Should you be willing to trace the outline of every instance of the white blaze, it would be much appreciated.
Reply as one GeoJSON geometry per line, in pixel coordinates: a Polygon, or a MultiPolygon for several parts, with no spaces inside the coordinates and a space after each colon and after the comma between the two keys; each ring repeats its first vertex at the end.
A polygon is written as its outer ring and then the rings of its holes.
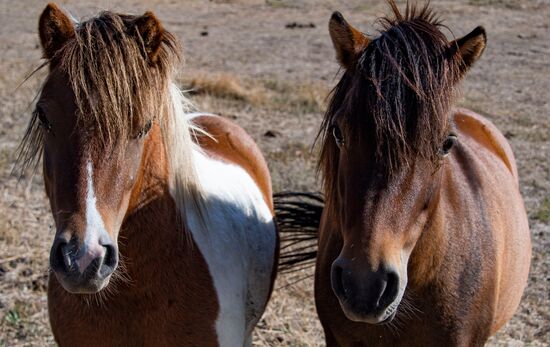
{"type": "Polygon", "coordinates": [[[94,190],[93,179],[93,164],[89,159],[86,166],[87,172],[87,182],[86,205],[86,226],[84,240],[84,245],[83,249],[84,253],[80,255],[76,261],[80,272],[83,272],[90,263],[92,261],[96,258],[103,255],[105,251],[104,247],[100,244],[100,238],[104,243],[109,240],[103,220],[97,208],[97,201],[94,190]]]}

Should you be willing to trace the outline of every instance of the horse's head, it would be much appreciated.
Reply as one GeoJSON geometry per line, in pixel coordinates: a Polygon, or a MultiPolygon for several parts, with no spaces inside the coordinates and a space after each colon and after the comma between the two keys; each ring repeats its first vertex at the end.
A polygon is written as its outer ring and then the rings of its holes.
{"type": "Polygon", "coordinates": [[[65,289],[75,293],[94,293],[105,287],[119,263],[117,240],[122,223],[136,197],[143,179],[140,169],[145,146],[152,138],[150,134],[160,132],[157,119],[163,111],[159,106],[165,104],[160,100],[167,91],[167,75],[170,69],[174,43],[170,34],[165,32],[153,14],[147,13],[142,16],[127,16],[107,12],[77,25],[54,5],[49,4],[41,15],[39,23],[39,33],[44,56],[48,60],[49,74],[41,92],[26,137],[26,148],[36,147],[36,153],[43,145],[43,170],[45,185],[56,227],[56,232],[50,255],[51,268],[65,289]]]}
{"type": "Polygon", "coordinates": [[[441,169],[451,148],[457,141],[449,115],[456,85],[464,73],[481,54],[485,45],[485,35],[482,27],[463,38],[450,43],[439,29],[440,25],[428,9],[420,11],[410,10],[403,17],[393,5],[396,19],[383,19],[384,29],[380,37],[371,40],[348,24],[340,13],[334,13],[328,25],[338,59],[345,73],[335,90],[321,131],[324,140],[320,165],[324,175],[327,204],[334,227],[342,236],[343,248],[332,266],[331,278],[333,289],[347,317],[351,320],[376,324],[390,321],[395,315],[408,283],[408,270],[414,260],[409,258],[426,227],[438,198],[438,186],[441,181],[441,169]]]}

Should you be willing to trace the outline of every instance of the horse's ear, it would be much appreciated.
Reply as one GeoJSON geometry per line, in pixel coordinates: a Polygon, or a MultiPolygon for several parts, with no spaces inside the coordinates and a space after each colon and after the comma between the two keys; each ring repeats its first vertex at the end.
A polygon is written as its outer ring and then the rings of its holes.
{"type": "Polygon", "coordinates": [[[145,14],[137,18],[134,23],[137,31],[141,39],[144,48],[150,63],[155,63],[157,59],[159,51],[160,51],[164,36],[164,30],[160,22],[152,12],[148,11],[145,14]]]}
{"type": "Polygon", "coordinates": [[[451,42],[450,48],[454,54],[459,54],[459,65],[462,74],[466,72],[478,59],[482,54],[486,46],[486,42],[487,42],[485,29],[479,25],[473,31],[461,38],[451,42]]]}
{"type": "Polygon", "coordinates": [[[329,32],[336,52],[336,56],[341,66],[347,69],[353,66],[356,62],[361,51],[368,45],[369,41],[366,35],[365,35],[350,25],[344,18],[341,13],[337,11],[333,13],[329,22],[329,32]]]}
{"type": "Polygon", "coordinates": [[[39,34],[44,58],[49,59],[53,58],[58,51],[64,46],[67,41],[75,35],[74,24],[68,16],[54,4],[50,3],[46,7],[42,13],[39,20],[39,34]]]}

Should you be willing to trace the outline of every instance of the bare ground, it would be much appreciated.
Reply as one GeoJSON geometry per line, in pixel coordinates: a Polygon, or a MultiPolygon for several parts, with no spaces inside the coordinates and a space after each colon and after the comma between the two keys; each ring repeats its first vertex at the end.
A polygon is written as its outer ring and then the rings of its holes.
{"type": "MultiPolygon", "coordinates": [[[[88,16],[106,8],[138,14],[152,8],[168,29],[183,41],[187,61],[179,80],[183,86],[194,87],[199,93],[193,98],[200,109],[230,117],[247,129],[259,143],[271,167],[275,190],[316,190],[320,187],[315,177],[315,153],[310,150],[322,117],[324,98],[339,76],[326,26],[332,10],[339,10],[360,29],[373,35],[376,31],[373,20],[387,11],[382,1],[244,0],[213,1],[137,0],[130,1],[102,0],[93,5],[74,1],[60,1],[77,17],[88,16]],[[293,29],[284,27],[293,23],[299,24],[293,29]],[[275,136],[264,136],[268,130],[275,136]]],[[[482,58],[466,79],[460,104],[486,115],[503,131],[513,146],[518,163],[522,191],[530,218],[533,244],[533,257],[529,284],[517,314],[490,342],[490,346],[550,346],[550,256],[547,251],[550,243],[550,0],[513,1],[503,0],[434,1],[433,5],[457,37],[480,25],[484,25],[488,33],[488,47],[482,58]]],[[[15,149],[29,117],[29,106],[44,74],[39,74],[17,89],[24,76],[40,64],[40,52],[36,28],[38,16],[45,5],[44,1],[0,1],[0,162],[0,346],[41,346],[53,344],[48,322],[45,288],[48,274],[47,258],[54,231],[40,176],[17,185],[17,180],[9,175],[15,149]]],[[[323,346],[323,334],[315,314],[311,278],[294,284],[295,277],[280,276],[272,299],[255,335],[255,346],[323,346]]],[[[312,271],[305,271],[298,276],[309,276],[312,271]]]]}

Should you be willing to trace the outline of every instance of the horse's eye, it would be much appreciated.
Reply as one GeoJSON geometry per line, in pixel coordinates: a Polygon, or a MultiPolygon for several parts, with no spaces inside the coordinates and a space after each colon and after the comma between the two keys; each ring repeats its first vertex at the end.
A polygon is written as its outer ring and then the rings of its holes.
{"type": "Polygon", "coordinates": [[[137,136],[137,138],[141,139],[142,138],[149,132],[152,127],[152,121],[148,121],[145,126],[141,129],[137,136]]]}
{"type": "Polygon", "coordinates": [[[332,134],[335,140],[337,145],[341,148],[344,144],[344,138],[340,129],[337,125],[332,125],[332,134]]]}
{"type": "Polygon", "coordinates": [[[441,150],[441,152],[443,156],[447,155],[455,144],[457,140],[457,136],[453,134],[452,134],[448,136],[443,143],[441,150]]]}
{"type": "Polygon", "coordinates": [[[40,125],[46,132],[50,132],[52,127],[51,124],[45,115],[44,111],[41,108],[37,107],[35,111],[36,116],[38,119],[40,123],[40,125]]]}

